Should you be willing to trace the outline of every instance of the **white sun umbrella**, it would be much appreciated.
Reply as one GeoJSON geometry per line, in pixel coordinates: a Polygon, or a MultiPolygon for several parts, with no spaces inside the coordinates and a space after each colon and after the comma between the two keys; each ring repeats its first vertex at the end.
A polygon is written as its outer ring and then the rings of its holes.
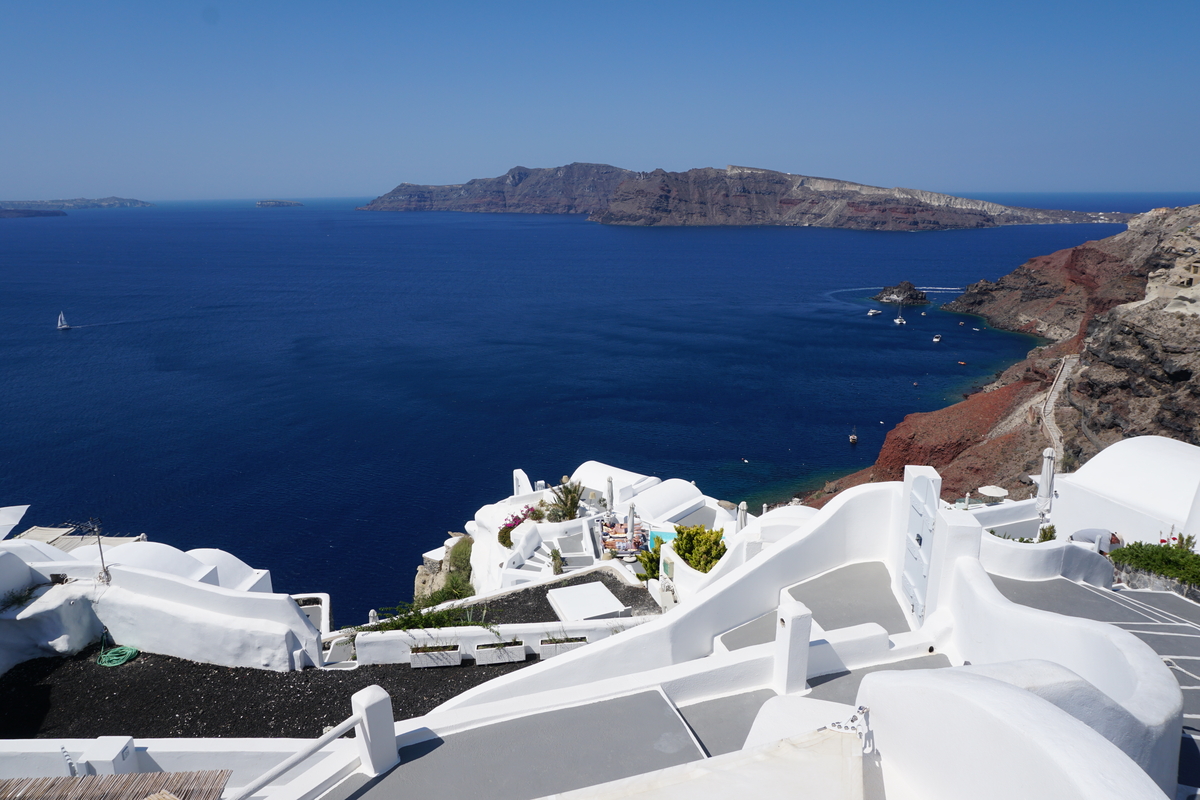
{"type": "Polygon", "coordinates": [[[1006,497],[1008,495],[1008,491],[999,486],[991,485],[981,487],[977,490],[979,494],[992,498],[999,499],[1006,497]]]}
{"type": "Polygon", "coordinates": [[[1055,469],[1055,450],[1047,447],[1043,452],[1043,459],[1039,487],[1035,504],[1039,516],[1043,518],[1050,512],[1053,498],[1053,488],[1055,469]]]}
{"type": "Polygon", "coordinates": [[[613,477],[609,476],[607,479],[607,505],[610,512],[615,510],[615,498],[613,477]]]}
{"type": "Polygon", "coordinates": [[[628,508],[626,524],[627,538],[627,548],[632,548],[634,531],[635,531],[636,519],[636,513],[634,504],[631,502],[628,508]]]}
{"type": "Polygon", "coordinates": [[[748,519],[748,510],[746,501],[742,501],[738,507],[736,531],[741,531],[746,527],[748,519]]]}

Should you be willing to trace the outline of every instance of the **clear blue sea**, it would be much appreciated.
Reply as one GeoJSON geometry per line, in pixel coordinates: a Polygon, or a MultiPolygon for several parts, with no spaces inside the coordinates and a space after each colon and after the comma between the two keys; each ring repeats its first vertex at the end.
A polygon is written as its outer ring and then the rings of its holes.
{"type": "Polygon", "coordinates": [[[886,432],[906,414],[943,407],[1026,353],[1035,342],[939,310],[909,309],[907,327],[895,326],[890,312],[868,319],[869,294],[901,279],[948,290],[933,297],[944,302],[973,280],[998,278],[1031,257],[1117,233],[1123,226],[1038,226],[917,234],[808,229],[652,229],[603,227],[572,216],[357,213],[356,199],[308,200],[302,209],[255,209],[253,202],[163,203],[144,209],[73,211],[66,217],[0,221],[0,505],[33,504],[22,526],[99,517],[109,532],[136,533],[183,548],[220,547],[271,571],[277,591],[330,591],[339,624],[359,623],[370,609],[409,599],[420,553],[437,546],[481,505],[508,495],[513,467],[553,482],[589,458],[656,475],[694,480],[705,493],[754,506],[873,462],[886,432]],[[60,309],[74,329],[53,329],[60,309]],[[846,441],[856,425],[860,444],[846,441]]]}

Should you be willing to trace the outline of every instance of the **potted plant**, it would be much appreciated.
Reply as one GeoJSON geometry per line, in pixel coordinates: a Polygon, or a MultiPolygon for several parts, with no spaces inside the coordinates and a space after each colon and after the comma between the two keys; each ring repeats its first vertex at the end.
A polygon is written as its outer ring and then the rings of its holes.
{"type": "Polygon", "coordinates": [[[540,658],[544,660],[565,653],[583,646],[588,642],[586,636],[568,637],[544,637],[540,642],[540,658]]]}
{"type": "Polygon", "coordinates": [[[434,667],[457,666],[461,664],[462,654],[458,644],[432,644],[412,647],[410,653],[410,668],[425,668],[434,667]]]}
{"type": "Polygon", "coordinates": [[[510,663],[525,661],[527,656],[524,644],[521,640],[514,639],[510,641],[501,641],[477,645],[475,651],[475,661],[477,665],[484,665],[510,663]]]}

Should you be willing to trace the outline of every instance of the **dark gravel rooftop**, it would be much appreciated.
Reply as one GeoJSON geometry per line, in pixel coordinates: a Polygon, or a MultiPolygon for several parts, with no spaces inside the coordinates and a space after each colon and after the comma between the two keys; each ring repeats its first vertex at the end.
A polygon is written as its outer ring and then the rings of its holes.
{"type": "MultiPolygon", "coordinates": [[[[318,737],[325,727],[339,723],[351,714],[350,695],[375,683],[390,693],[397,720],[420,716],[467,689],[537,662],[536,656],[521,664],[459,667],[415,670],[406,665],[372,665],[349,671],[311,669],[286,673],[202,664],[162,655],[144,653],[118,668],[96,665],[97,645],[76,656],[41,658],[21,663],[0,677],[0,738],[90,738],[103,735],[128,735],[137,738],[176,737],[318,737]]],[[[488,603],[488,623],[557,621],[546,597],[547,588],[599,580],[636,613],[655,613],[658,609],[644,589],[626,586],[610,574],[592,573],[511,594],[488,603]]]]}

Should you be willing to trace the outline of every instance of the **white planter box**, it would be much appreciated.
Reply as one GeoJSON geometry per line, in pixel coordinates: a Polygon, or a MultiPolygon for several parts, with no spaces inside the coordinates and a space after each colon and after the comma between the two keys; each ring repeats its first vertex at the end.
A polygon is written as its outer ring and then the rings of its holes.
{"type": "Polygon", "coordinates": [[[451,650],[443,650],[427,652],[420,652],[414,651],[410,652],[410,667],[418,668],[457,666],[461,664],[462,655],[460,647],[456,646],[451,650]]]}
{"type": "Polygon", "coordinates": [[[540,657],[543,660],[557,656],[586,645],[587,641],[554,643],[543,641],[540,644],[540,657]]]}
{"type": "Polygon", "coordinates": [[[499,647],[488,647],[476,646],[475,659],[477,665],[513,663],[525,661],[527,657],[524,643],[520,642],[499,647]]]}

